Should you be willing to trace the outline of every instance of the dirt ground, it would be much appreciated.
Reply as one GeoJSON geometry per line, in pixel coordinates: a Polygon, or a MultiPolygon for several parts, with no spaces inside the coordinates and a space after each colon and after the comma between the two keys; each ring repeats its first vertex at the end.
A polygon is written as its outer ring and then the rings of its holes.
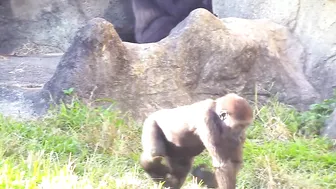
{"type": "Polygon", "coordinates": [[[0,55],[0,113],[6,116],[12,116],[18,118],[22,118],[27,119],[34,117],[35,110],[33,108],[33,103],[30,98],[41,89],[46,82],[52,77],[60,59],[63,54],[46,54],[42,55],[28,55],[26,56],[0,55]]]}

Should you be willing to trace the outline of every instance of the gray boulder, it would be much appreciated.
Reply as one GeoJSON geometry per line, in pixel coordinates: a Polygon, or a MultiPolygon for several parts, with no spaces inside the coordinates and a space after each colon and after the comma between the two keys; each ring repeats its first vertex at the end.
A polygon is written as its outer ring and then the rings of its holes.
{"type": "Polygon", "coordinates": [[[326,120],[325,125],[325,129],[324,127],[322,133],[325,137],[326,136],[332,139],[336,139],[336,108],[330,116],[329,119],[326,120]]]}
{"type": "Polygon", "coordinates": [[[103,99],[108,98],[115,100],[120,109],[131,113],[135,119],[141,120],[149,113],[162,108],[168,108],[191,103],[208,98],[215,98],[230,92],[235,92],[249,99],[254,99],[256,93],[261,101],[265,100],[272,95],[278,95],[280,100],[300,108],[305,107],[318,99],[319,95],[306,79],[303,73],[303,67],[299,63],[304,54],[304,49],[298,40],[283,26],[264,20],[249,20],[234,18],[227,18],[220,20],[204,9],[196,9],[172,31],[171,35],[157,43],[143,44],[137,44],[122,42],[118,36],[112,24],[101,18],[92,19],[86,26],[79,30],[72,44],[62,58],[52,78],[44,86],[42,93],[42,100],[36,103],[42,105],[51,101],[57,102],[68,97],[63,93],[64,89],[74,88],[75,93],[81,98],[85,100],[103,99]]]}
{"type": "Polygon", "coordinates": [[[228,17],[235,17],[249,19],[269,19],[279,24],[289,27],[294,36],[297,36],[304,48],[304,52],[302,57],[299,61],[307,78],[316,90],[320,93],[322,98],[326,98],[331,97],[336,86],[336,10],[336,1],[330,0],[272,0],[246,0],[242,1],[232,0],[214,0],[214,10],[221,18],[228,17]]]}
{"type": "Polygon", "coordinates": [[[54,52],[65,52],[71,43],[74,35],[78,29],[86,24],[88,20],[96,17],[100,17],[104,18],[113,24],[116,30],[122,39],[126,41],[133,41],[133,24],[134,20],[131,8],[131,0],[60,0],[56,1],[50,0],[0,0],[0,54],[15,54],[19,55],[38,54],[42,54],[54,52]]]}

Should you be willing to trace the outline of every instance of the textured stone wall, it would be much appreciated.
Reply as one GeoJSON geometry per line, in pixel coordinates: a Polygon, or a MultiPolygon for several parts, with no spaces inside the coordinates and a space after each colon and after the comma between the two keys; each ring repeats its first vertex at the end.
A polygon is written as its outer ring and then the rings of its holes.
{"type": "Polygon", "coordinates": [[[87,21],[95,17],[100,17],[104,18],[112,23],[123,40],[128,41],[132,41],[133,23],[134,18],[131,9],[130,0],[60,0],[56,1],[50,0],[0,0],[0,54],[16,54],[20,55],[33,54],[40,54],[54,52],[64,52],[69,46],[76,32],[81,27],[87,23],[87,21]]]}
{"type": "Polygon", "coordinates": [[[248,0],[239,1],[233,0],[214,0],[214,11],[221,17],[236,17],[252,19],[269,19],[275,22],[289,27],[292,32],[298,37],[305,49],[305,53],[300,62],[308,79],[321,94],[323,98],[331,96],[333,91],[336,87],[336,10],[336,0],[248,0]]]}

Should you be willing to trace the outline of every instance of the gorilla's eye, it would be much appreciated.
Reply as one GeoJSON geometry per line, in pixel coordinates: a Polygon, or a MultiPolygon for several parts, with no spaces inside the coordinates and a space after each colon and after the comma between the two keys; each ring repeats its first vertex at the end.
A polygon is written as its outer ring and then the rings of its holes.
{"type": "Polygon", "coordinates": [[[219,116],[222,121],[224,121],[226,118],[228,114],[227,111],[222,111],[219,116]]]}

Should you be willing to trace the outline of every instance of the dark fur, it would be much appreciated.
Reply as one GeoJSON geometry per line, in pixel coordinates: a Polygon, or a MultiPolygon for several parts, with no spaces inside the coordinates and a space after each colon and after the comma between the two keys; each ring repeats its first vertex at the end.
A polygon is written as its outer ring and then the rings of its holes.
{"type": "Polygon", "coordinates": [[[166,109],[158,111],[152,114],[145,120],[142,133],[142,141],[143,151],[140,164],[147,173],[156,181],[166,181],[165,187],[180,188],[183,184],[191,168],[194,157],[198,155],[206,148],[213,160],[216,171],[215,175],[219,188],[231,189],[235,188],[236,180],[236,176],[242,164],[242,157],[243,145],[245,138],[244,134],[245,130],[252,120],[252,110],[244,99],[236,99],[229,95],[215,100],[209,99],[193,104],[172,109],[166,109]],[[217,111],[224,109],[228,111],[228,116],[225,121],[230,121],[231,119],[235,121],[235,125],[226,125],[220,118],[217,111]],[[240,115],[241,111],[245,111],[244,120],[239,120],[236,115],[240,115]],[[167,160],[166,166],[161,160],[167,160]]]}
{"type": "Polygon", "coordinates": [[[135,17],[135,38],[138,43],[147,43],[156,42],[164,38],[169,35],[170,31],[180,22],[186,18],[192,10],[199,8],[204,8],[213,13],[212,6],[212,0],[133,0],[132,3],[133,12],[135,17]]]}
{"type": "Polygon", "coordinates": [[[206,165],[202,164],[194,168],[193,169],[191,173],[195,179],[197,184],[201,184],[201,182],[204,187],[204,185],[207,186],[209,188],[214,188],[218,187],[217,181],[216,181],[214,173],[210,170],[208,169],[206,165]]]}

